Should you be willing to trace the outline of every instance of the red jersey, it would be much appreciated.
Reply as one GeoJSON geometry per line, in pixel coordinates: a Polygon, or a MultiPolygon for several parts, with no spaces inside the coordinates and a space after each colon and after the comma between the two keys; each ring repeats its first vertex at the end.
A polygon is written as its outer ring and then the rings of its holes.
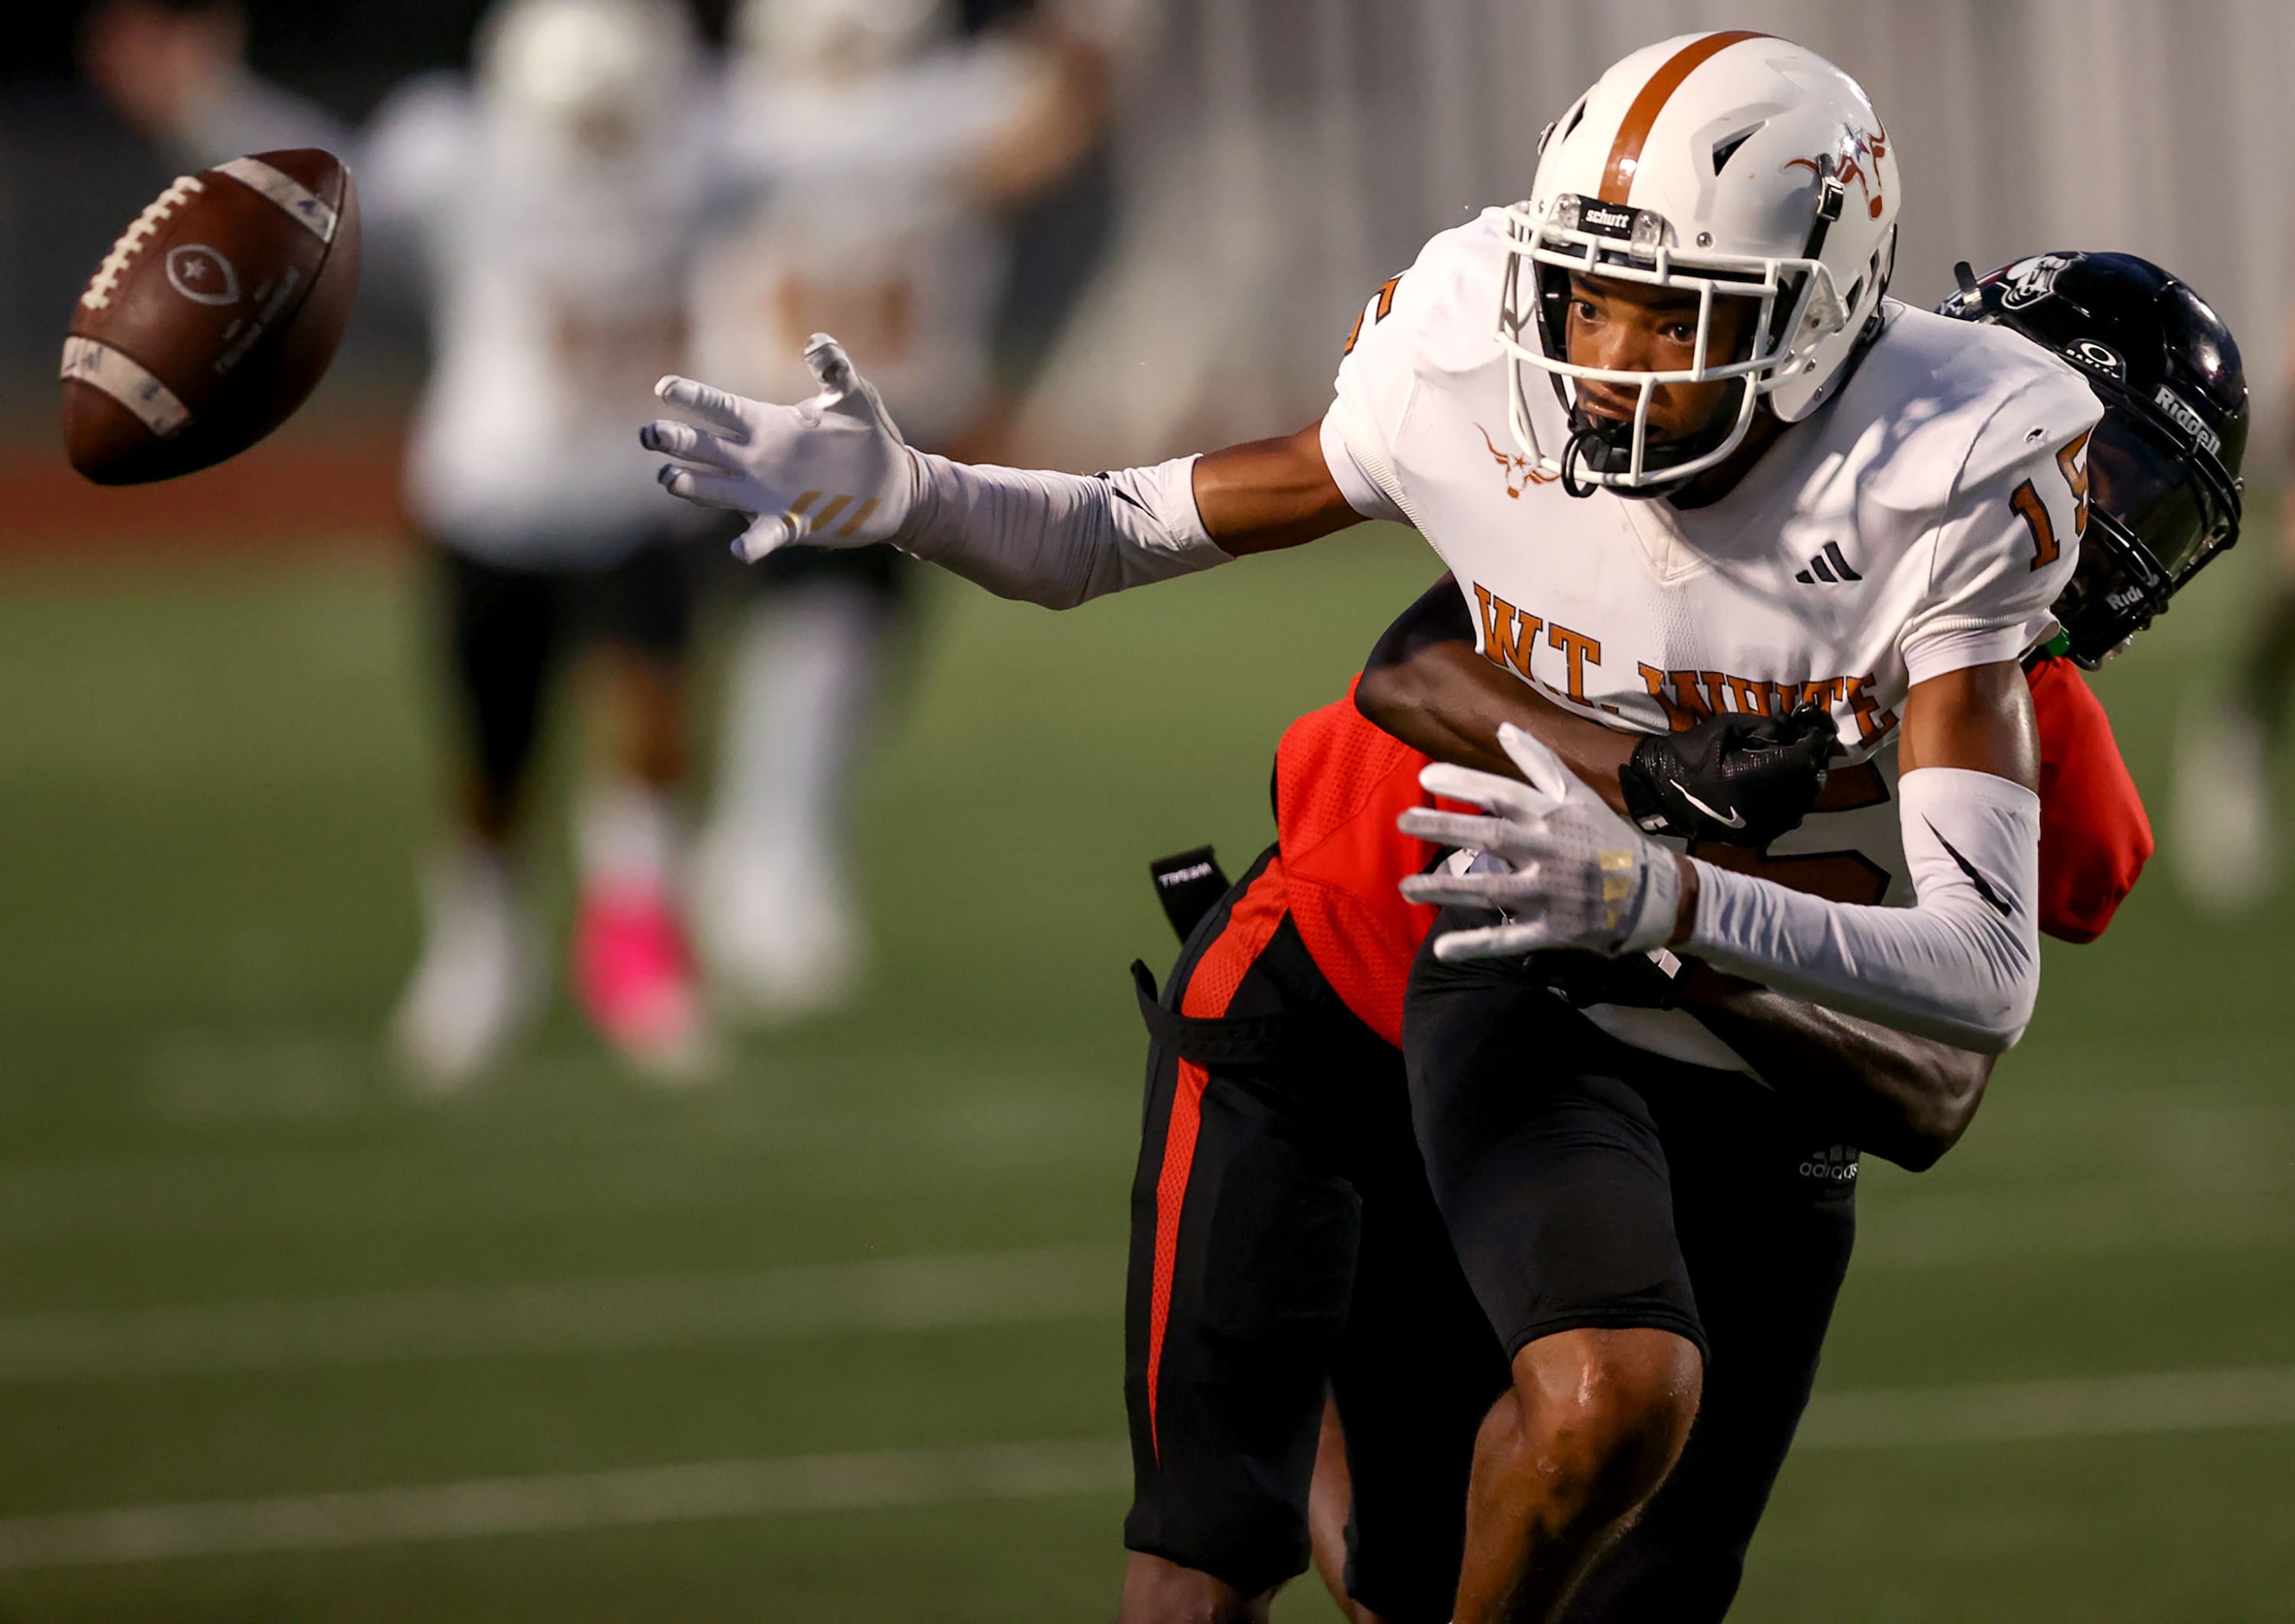
{"type": "MultiPolygon", "coordinates": [[[[1401,878],[1427,868],[1439,849],[1395,828],[1401,811],[1431,802],[1417,777],[1430,759],[1376,728],[1356,711],[1352,682],[1346,698],[1301,717],[1287,729],[1276,753],[1275,798],[1282,876],[1294,923],[1319,967],[1352,1012],[1383,1039],[1400,1046],[1403,995],[1410,964],[1436,910],[1407,902],[1397,888],[1401,878]]],[[[2044,933],[2083,943],[2100,936],[2154,849],[2148,819],[2101,706],[2069,660],[2043,658],[2028,671],[2041,747],[2040,910],[2044,933]]]]}
{"type": "Polygon", "coordinates": [[[2039,903],[2042,931],[2071,943],[2089,943],[2102,934],[2154,851],[2154,838],[2140,795],[2120,755],[2104,708],[2069,659],[2044,658],[2028,671],[2041,747],[2040,794],[2039,903]]]}

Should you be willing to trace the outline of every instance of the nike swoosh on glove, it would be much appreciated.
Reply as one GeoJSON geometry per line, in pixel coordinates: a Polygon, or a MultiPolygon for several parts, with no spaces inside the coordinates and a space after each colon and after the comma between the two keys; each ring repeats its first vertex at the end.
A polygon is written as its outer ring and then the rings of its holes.
{"type": "Polygon", "coordinates": [[[847,549],[886,542],[899,535],[913,504],[917,478],[912,455],[874,388],[861,376],[834,337],[816,332],[803,356],[821,388],[818,393],[794,406],[756,402],[681,376],[664,377],[656,386],[656,396],[682,419],[656,420],[639,430],[643,447],[675,459],[660,469],[657,478],[671,494],[694,503],[747,514],[752,523],[732,546],[736,555],[753,562],[790,543],[847,549]]]}
{"type": "Polygon", "coordinates": [[[1611,956],[1662,946],[1674,932],[1682,885],[1676,859],[1617,815],[1540,741],[1510,724],[1501,725],[1498,742],[1527,779],[1526,783],[1444,763],[1422,771],[1421,786],[1438,796],[1483,807],[1491,816],[1477,817],[1426,808],[1407,810],[1398,820],[1403,832],[1433,842],[1481,851],[1505,861],[1511,872],[1428,873],[1404,878],[1401,889],[1412,902],[1489,910],[1504,915],[1504,924],[1443,934],[1435,941],[1435,955],[1445,962],[1517,956],[1545,948],[1579,948],[1611,956]]]}
{"type": "Polygon", "coordinates": [[[1683,731],[1645,737],[1619,773],[1629,816],[1642,831],[1760,848],[1799,826],[1826,785],[1830,759],[1840,749],[1830,714],[1815,705],[1801,705],[1782,718],[1741,714],[1709,715],[1683,731]]]}

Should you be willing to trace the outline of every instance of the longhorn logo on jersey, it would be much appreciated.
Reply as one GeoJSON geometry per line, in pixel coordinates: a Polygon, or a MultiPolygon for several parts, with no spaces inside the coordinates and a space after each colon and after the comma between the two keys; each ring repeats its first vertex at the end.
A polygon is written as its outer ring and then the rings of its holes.
{"type": "Polygon", "coordinates": [[[1530,458],[1499,449],[1487,429],[1476,423],[1476,428],[1493,458],[1504,471],[1507,497],[1517,500],[1529,486],[1553,483],[1560,477],[1559,473],[1542,472],[1530,458]]]}

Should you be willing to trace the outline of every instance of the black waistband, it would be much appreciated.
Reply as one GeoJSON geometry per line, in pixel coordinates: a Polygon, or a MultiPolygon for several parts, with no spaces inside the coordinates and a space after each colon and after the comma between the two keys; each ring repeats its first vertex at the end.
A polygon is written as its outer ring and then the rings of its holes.
{"type": "Polygon", "coordinates": [[[1185,1059],[1206,1066],[1246,1066],[1272,1064],[1281,1053],[1288,1022],[1280,1015],[1230,1018],[1188,1016],[1165,1008],[1160,1001],[1154,977],[1145,963],[1135,959],[1131,967],[1141,1015],[1152,1039],[1185,1059]]]}

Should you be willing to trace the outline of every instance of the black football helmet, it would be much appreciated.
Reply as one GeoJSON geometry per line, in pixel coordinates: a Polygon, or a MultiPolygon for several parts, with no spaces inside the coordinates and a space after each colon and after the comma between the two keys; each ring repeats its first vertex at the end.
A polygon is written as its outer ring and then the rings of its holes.
{"type": "Polygon", "coordinates": [[[1964,263],[1956,268],[1961,289],[1938,308],[1943,315],[2009,327],[2078,366],[2106,408],[2088,446],[2088,517],[2074,577],[2054,607],[2067,652],[2083,666],[2095,667],[2166,608],[2173,594],[2238,538],[2241,518],[2241,467],[2250,427],[2249,396],[2238,347],[2226,324],[2193,290],[2152,262],[2128,254],[2062,251],[2021,259],[1978,281],[1964,263]]]}

